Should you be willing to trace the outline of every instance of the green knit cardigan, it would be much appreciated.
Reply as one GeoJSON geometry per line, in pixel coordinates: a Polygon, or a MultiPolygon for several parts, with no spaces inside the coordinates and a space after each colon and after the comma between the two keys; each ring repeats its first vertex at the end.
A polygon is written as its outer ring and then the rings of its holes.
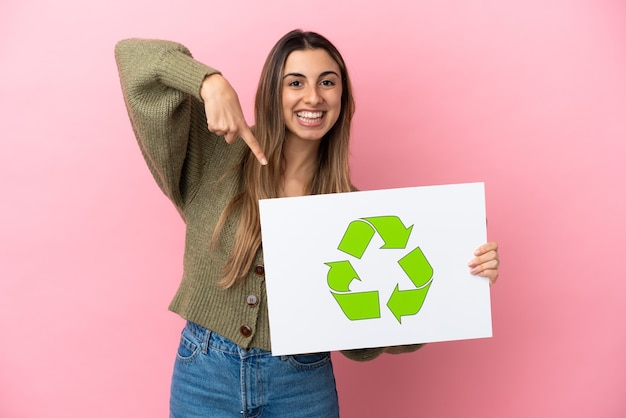
{"type": "MultiPolygon", "coordinates": [[[[225,224],[216,246],[208,248],[217,221],[224,207],[240,189],[239,163],[248,150],[242,139],[231,145],[208,130],[200,88],[205,77],[218,71],[193,59],[189,50],[181,44],[161,40],[129,39],[119,42],[114,49],[124,98],[133,130],[148,166],[159,187],[175,206],[186,224],[183,278],[169,308],[186,320],[194,322],[222,335],[244,348],[257,348],[271,350],[262,250],[258,252],[252,267],[246,278],[227,290],[217,285],[221,270],[234,244],[237,215],[236,210],[225,224]]],[[[365,348],[365,349],[342,351],[346,356],[355,360],[370,360],[384,352],[385,348],[365,348]]],[[[416,350],[420,345],[390,348],[386,351],[395,353],[416,350]]]]}

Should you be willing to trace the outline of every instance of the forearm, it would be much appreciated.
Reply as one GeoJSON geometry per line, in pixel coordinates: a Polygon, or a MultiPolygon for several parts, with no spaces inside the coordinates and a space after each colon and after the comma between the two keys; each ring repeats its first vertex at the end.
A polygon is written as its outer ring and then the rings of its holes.
{"type": "Polygon", "coordinates": [[[340,352],[345,356],[356,361],[369,361],[374,359],[384,353],[393,354],[399,354],[413,352],[423,347],[426,344],[415,344],[413,345],[407,345],[386,347],[372,348],[349,350],[344,350],[340,352]]]}

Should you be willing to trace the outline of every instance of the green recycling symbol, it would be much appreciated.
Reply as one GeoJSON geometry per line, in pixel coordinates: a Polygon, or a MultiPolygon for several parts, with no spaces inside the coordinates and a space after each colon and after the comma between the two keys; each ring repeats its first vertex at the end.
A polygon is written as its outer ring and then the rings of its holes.
{"type": "MultiPolygon", "coordinates": [[[[360,260],[377,232],[385,243],[380,249],[406,249],[413,226],[406,228],[398,216],[379,216],[358,219],[351,222],[348,226],[338,246],[338,250],[360,260]]],[[[353,321],[380,318],[381,314],[379,296],[379,291],[352,292],[349,287],[353,280],[361,280],[349,259],[325,263],[330,268],[327,275],[327,281],[333,296],[348,319],[353,321]]],[[[432,282],[433,269],[420,248],[416,247],[398,260],[398,264],[416,288],[401,291],[397,283],[386,305],[400,323],[403,316],[416,315],[423,306],[427,293],[432,282]]]]}

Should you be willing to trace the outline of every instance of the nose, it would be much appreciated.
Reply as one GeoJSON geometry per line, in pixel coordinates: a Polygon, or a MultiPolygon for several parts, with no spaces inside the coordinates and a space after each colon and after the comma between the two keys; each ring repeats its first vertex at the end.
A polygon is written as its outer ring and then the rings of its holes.
{"type": "Polygon", "coordinates": [[[311,85],[313,86],[309,86],[305,93],[305,98],[304,96],[305,103],[310,104],[317,104],[321,103],[323,99],[319,93],[317,86],[318,85],[311,85]]]}

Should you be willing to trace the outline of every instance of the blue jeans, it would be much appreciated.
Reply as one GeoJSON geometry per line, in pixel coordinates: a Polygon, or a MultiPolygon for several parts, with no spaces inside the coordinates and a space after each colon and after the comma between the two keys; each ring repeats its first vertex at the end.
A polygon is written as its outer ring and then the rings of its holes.
{"type": "Polygon", "coordinates": [[[338,400],[330,353],[288,356],[272,356],[270,352],[255,348],[248,350],[242,348],[218,334],[196,324],[188,322],[182,332],[173,373],[170,402],[170,418],[273,417],[297,417],[326,418],[339,417],[338,400]]]}

